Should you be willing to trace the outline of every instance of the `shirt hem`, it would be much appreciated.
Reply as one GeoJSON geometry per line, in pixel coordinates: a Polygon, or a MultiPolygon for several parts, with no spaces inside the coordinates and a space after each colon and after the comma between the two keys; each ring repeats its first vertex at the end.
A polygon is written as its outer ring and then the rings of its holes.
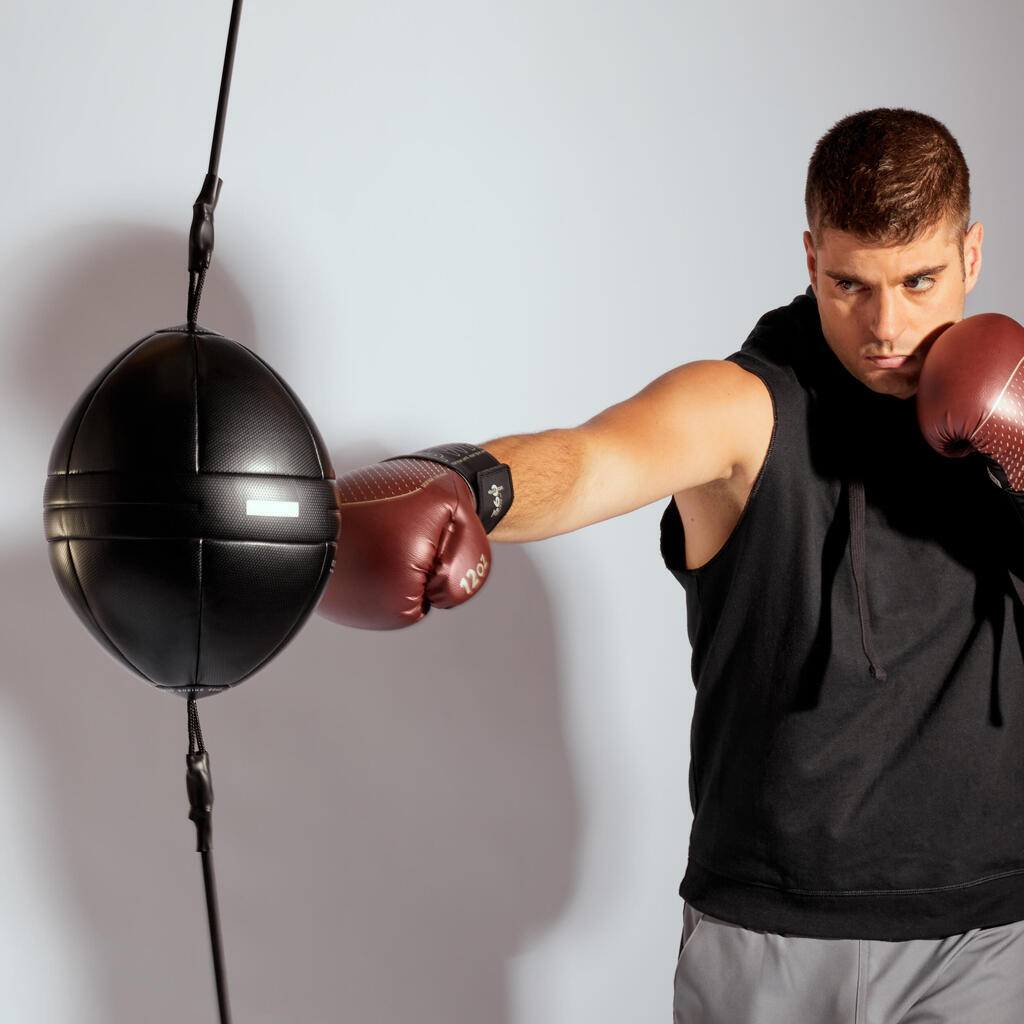
{"type": "Polygon", "coordinates": [[[931,890],[815,893],[799,892],[723,876],[691,861],[678,891],[687,903],[704,913],[752,930],[804,937],[896,941],[943,938],[975,929],[994,927],[1024,919],[1024,868],[966,885],[931,890]]]}

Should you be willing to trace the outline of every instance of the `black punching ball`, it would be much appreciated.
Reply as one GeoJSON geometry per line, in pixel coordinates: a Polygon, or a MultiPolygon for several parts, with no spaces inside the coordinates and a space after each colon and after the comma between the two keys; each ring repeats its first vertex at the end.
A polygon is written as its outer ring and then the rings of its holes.
{"type": "Polygon", "coordinates": [[[155,332],[129,348],[101,372],[72,409],[56,440],[50,460],[44,503],[51,564],[64,595],[91,632],[123,663],[158,687],[192,698],[217,692],[244,680],[285,646],[317,604],[333,566],[338,517],[331,464],[322,439],[302,403],[274,371],[244,346],[202,328],[177,327],[155,332]]]}

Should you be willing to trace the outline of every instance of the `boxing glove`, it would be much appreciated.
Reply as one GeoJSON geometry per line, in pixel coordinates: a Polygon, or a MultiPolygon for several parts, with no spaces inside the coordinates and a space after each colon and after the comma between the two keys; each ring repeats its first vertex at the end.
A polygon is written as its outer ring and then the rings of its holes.
{"type": "Polygon", "coordinates": [[[340,519],[335,566],[317,611],[333,622],[370,629],[395,629],[420,621],[432,606],[451,609],[475,595],[489,575],[491,557],[487,534],[507,512],[513,498],[510,470],[480,448],[457,444],[426,449],[344,474],[336,480],[340,519]]]}
{"type": "Polygon", "coordinates": [[[917,418],[924,437],[933,448],[947,456],[962,456],[976,450],[988,458],[991,476],[1005,489],[1011,492],[1020,510],[1024,511],[1024,433],[1024,328],[1012,318],[997,314],[981,314],[964,319],[945,330],[933,344],[922,365],[917,392],[917,418]]]}

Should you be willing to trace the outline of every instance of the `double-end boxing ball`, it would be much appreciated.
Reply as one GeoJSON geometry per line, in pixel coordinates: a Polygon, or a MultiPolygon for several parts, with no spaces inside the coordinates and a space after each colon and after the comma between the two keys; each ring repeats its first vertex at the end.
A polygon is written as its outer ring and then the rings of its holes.
{"type": "Polygon", "coordinates": [[[315,608],[332,570],[339,520],[332,468],[323,439],[299,399],[271,368],[242,345],[202,328],[177,327],[155,332],[128,348],[100,373],[71,410],[53,446],[44,497],[45,525],[52,567],[64,595],[90,631],[117,659],[158,687],[190,697],[217,692],[244,680],[283,648],[315,608]]]}

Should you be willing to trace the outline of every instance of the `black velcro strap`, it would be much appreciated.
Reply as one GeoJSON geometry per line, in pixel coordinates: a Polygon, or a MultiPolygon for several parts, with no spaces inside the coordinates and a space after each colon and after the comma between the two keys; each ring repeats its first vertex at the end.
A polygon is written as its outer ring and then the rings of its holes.
{"type": "Polygon", "coordinates": [[[488,534],[494,529],[512,505],[513,493],[511,474],[508,465],[501,463],[485,450],[466,443],[452,443],[430,447],[407,455],[393,457],[384,461],[393,461],[397,458],[414,458],[438,463],[458,473],[469,484],[476,502],[476,511],[488,534]]]}

